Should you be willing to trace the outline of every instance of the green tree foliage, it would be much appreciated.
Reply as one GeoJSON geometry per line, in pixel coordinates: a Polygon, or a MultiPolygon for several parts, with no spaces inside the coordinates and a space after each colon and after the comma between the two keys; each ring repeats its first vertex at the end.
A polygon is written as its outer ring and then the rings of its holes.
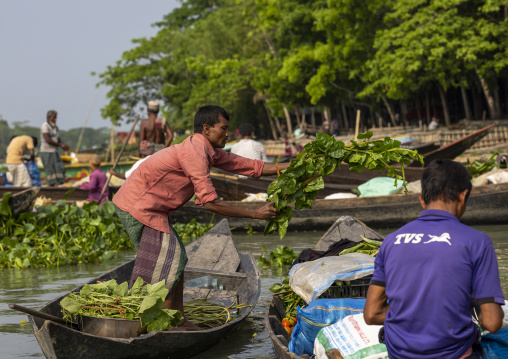
{"type": "Polygon", "coordinates": [[[475,88],[483,90],[492,118],[500,115],[497,80],[506,78],[508,42],[507,37],[508,2],[504,0],[449,0],[445,1],[373,0],[360,6],[356,0],[187,0],[156,24],[160,31],[152,38],[134,39],[136,47],[124,53],[118,62],[99,75],[99,85],[110,86],[109,103],[102,111],[104,117],[116,121],[122,118],[133,120],[136,111],[150,99],[161,99],[164,104],[164,111],[175,129],[190,129],[196,108],[205,104],[223,105],[232,115],[232,126],[238,125],[237,121],[269,124],[267,114],[277,117],[283,116],[285,109],[310,106],[337,108],[339,101],[352,105],[366,105],[373,111],[390,104],[388,100],[412,100],[420,94],[441,89],[441,94],[453,87],[475,88]]]}

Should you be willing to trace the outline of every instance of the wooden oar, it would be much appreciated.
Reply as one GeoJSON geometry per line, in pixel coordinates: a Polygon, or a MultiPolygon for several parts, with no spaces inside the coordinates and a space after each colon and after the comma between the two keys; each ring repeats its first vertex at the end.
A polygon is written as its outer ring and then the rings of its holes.
{"type": "Polygon", "coordinates": [[[71,321],[66,320],[62,318],[58,317],[52,315],[28,308],[15,304],[8,304],[9,308],[28,314],[47,320],[48,320],[61,324],[65,325],[69,325],[77,329],[80,329],[80,326],[78,324],[71,321]]]}
{"type": "MultiPolygon", "coordinates": [[[[126,146],[130,137],[132,134],[139,119],[139,115],[138,115],[135,120],[131,129],[128,136],[127,136],[121,149],[118,155],[112,168],[114,171],[126,146]]],[[[104,187],[103,188],[100,196],[98,200],[98,203],[100,203],[102,199],[106,189],[107,188],[110,181],[112,175],[110,175],[107,180],[104,187]]]]}

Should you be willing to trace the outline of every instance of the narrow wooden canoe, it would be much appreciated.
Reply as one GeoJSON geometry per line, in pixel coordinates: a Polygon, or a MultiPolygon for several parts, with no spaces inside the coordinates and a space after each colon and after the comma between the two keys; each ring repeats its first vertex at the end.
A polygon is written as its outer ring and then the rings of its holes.
{"type": "MultiPolygon", "coordinates": [[[[15,217],[24,212],[30,211],[33,209],[35,201],[38,195],[39,191],[39,187],[33,187],[31,188],[25,188],[21,191],[17,192],[13,194],[9,197],[8,203],[11,209],[12,215],[15,217]]],[[[4,193],[0,193],[0,201],[1,203],[4,193]]]]}
{"type": "MultiPolygon", "coordinates": [[[[68,195],[67,200],[70,201],[79,201],[86,200],[89,195],[89,191],[77,188],[67,187],[31,187],[34,188],[38,188],[38,192],[37,196],[45,196],[46,198],[50,198],[54,201],[61,200],[65,199],[65,196],[69,191],[74,190],[68,195]]],[[[9,192],[15,194],[27,190],[27,187],[12,187],[0,186],[0,198],[4,193],[9,192]]],[[[110,186],[110,199],[118,191],[119,187],[114,186],[110,186]]]]}
{"type": "MultiPolygon", "coordinates": [[[[430,162],[434,160],[447,159],[453,159],[460,155],[470,148],[476,143],[488,134],[488,131],[496,124],[492,124],[468,135],[449,144],[439,148],[433,151],[424,154],[424,166],[427,166],[430,162]]],[[[420,162],[414,161],[408,166],[417,167],[422,166],[420,162]]]]}
{"type": "MultiPolygon", "coordinates": [[[[294,211],[288,230],[302,230],[327,229],[338,218],[345,215],[350,215],[362,221],[372,228],[388,228],[403,225],[417,218],[422,209],[419,200],[419,194],[398,195],[339,199],[317,199],[313,204],[313,208],[294,211]]],[[[466,224],[471,225],[496,224],[505,224],[508,217],[508,183],[503,184],[474,187],[467,204],[467,209],[460,221],[466,224]]],[[[225,217],[213,213],[192,203],[188,203],[177,211],[170,214],[171,221],[185,223],[194,218],[199,222],[208,223],[212,220],[219,221],[225,217]]],[[[230,226],[239,228],[251,227],[256,230],[263,230],[267,221],[244,218],[229,217],[230,226]]],[[[253,209],[263,205],[263,202],[229,202],[235,205],[253,209]]]]}
{"type": "MultiPolygon", "coordinates": [[[[273,349],[279,359],[310,359],[308,355],[298,355],[289,351],[288,346],[291,338],[282,325],[282,319],[286,317],[285,309],[278,295],[274,295],[270,304],[266,309],[265,318],[265,323],[268,333],[273,345],[273,349]]],[[[369,228],[363,223],[355,218],[348,216],[338,218],[318,242],[313,249],[321,251],[325,251],[333,244],[345,238],[357,242],[362,242],[361,236],[372,239],[378,239],[382,240],[383,236],[369,228]]]]}
{"type": "MultiPolygon", "coordinates": [[[[97,358],[191,358],[215,345],[218,341],[237,327],[249,315],[256,303],[260,294],[260,276],[252,254],[238,252],[232,240],[232,235],[227,220],[221,222],[201,238],[185,247],[189,258],[184,275],[184,281],[207,274],[221,279],[225,290],[185,288],[184,299],[206,297],[213,301],[227,304],[234,301],[251,306],[239,310],[238,317],[219,327],[195,332],[177,331],[158,331],[128,339],[104,337],[87,334],[64,325],[29,315],[29,320],[37,340],[46,358],[67,358],[72,359],[97,358]],[[206,256],[212,247],[216,250],[206,256]],[[230,272],[227,268],[236,268],[230,272]],[[223,243],[222,251],[219,243],[223,243]]],[[[134,266],[134,260],[112,270],[88,282],[92,283],[114,279],[119,283],[129,280],[134,266]]],[[[67,293],[46,304],[38,310],[55,316],[62,317],[59,303],[67,293]]],[[[72,291],[80,291],[81,286],[72,291]]]]}

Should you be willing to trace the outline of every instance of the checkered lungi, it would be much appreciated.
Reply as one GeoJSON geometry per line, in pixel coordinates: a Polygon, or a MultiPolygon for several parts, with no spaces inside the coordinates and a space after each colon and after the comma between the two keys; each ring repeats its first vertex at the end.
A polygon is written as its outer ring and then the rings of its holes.
{"type": "Polygon", "coordinates": [[[65,167],[62,160],[61,161],[60,155],[56,152],[40,152],[41,159],[43,163],[44,169],[46,173],[46,179],[50,185],[60,184],[64,184],[65,174],[65,167]]]}
{"type": "Polygon", "coordinates": [[[25,164],[21,163],[22,164],[7,164],[8,171],[12,177],[12,182],[13,186],[18,187],[32,187],[32,181],[29,173],[25,164]]]}
{"type": "Polygon", "coordinates": [[[165,279],[166,287],[171,291],[175,287],[182,275],[187,262],[187,258],[184,246],[181,239],[172,226],[170,226],[170,233],[162,232],[144,225],[127,212],[124,211],[115,206],[116,211],[120,218],[131,240],[138,249],[134,268],[130,280],[129,286],[131,287],[139,276],[146,282],[153,284],[165,279]]]}

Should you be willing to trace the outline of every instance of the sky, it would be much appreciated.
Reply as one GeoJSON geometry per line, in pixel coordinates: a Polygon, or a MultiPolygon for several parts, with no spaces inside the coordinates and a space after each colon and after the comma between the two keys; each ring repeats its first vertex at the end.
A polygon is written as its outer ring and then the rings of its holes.
{"type": "MultiPolygon", "coordinates": [[[[13,128],[12,122],[27,121],[27,125],[39,127],[46,119],[47,110],[53,109],[58,112],[57,124],[61,129],[80,128],[87,122],[86,126],[95,128],[112,126],[109,120],[103,119],[99,110],[106,105],[108,88],[103,86],[96,88],[98,76],[91,76],[91,72],[101,73],[120,59],[123,52],[134,47],[130,40],[137,38],[155,36],[158,28],[151,26],[181,4],[176,0],[83,0],[79,1],[59,0],[0,0],[0,115],[13,128]]],[[[118,130],[129,130],[132,125],[121,125],[118,130]]]]}

